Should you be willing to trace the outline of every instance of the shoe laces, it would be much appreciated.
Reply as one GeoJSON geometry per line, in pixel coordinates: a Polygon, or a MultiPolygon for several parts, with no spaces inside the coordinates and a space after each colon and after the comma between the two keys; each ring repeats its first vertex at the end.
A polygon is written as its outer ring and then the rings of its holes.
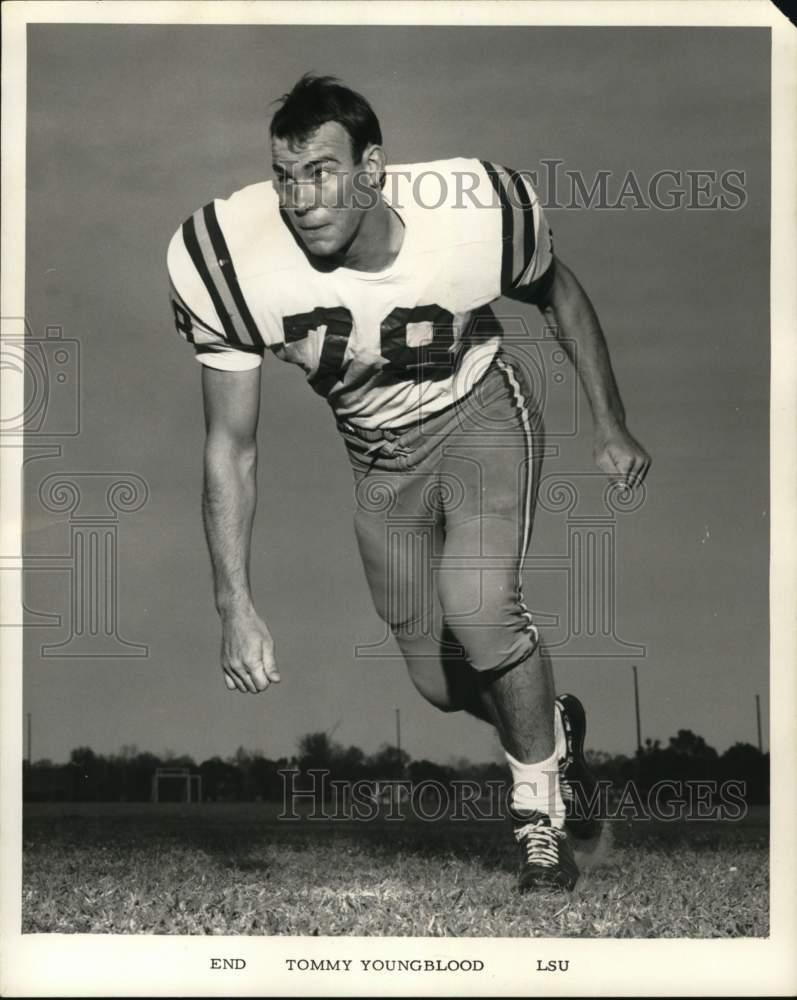
{"type": "Polygon", "coordinates": [[[525,848],[528,863],[543,867],[556,867],[559,863],[559,841],[563,834],[556,828],[538,822],[534,823],[528,823],[515,829],[514,836],[518,842],[525,841],[525,848]]]}

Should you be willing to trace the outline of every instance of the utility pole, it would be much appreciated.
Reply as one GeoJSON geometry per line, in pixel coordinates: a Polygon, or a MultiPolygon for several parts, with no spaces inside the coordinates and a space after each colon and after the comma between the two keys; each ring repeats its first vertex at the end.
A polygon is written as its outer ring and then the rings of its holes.
{"type": "Polygon", "coordinates": [[[756,708],[757,725],[758,745],[759,752],[763,754],[762,732],[760,704],[760,694],[755,694],[756,708]]]}
{"type": "Polygon", "coordinates": [[[635,713],[636,717],[636,730],[637,748],[640,752],[642,748],[639,695],[637,665],[632,665],[634,685],[635,713]]]}
{"type": "Polygon", "coordinates": [[[27,731],[27,758],[28,766],[30,767],[32,763],[31,749],[32,743],[32,713],[26,713],[27,731]]]}
{"type": "Polygon", "coordinates": [[[401,749],[401,741],[400,718],[400,709],[396,707],[395,711],[396,717],[396,746],[400,755],[401,749]]]}

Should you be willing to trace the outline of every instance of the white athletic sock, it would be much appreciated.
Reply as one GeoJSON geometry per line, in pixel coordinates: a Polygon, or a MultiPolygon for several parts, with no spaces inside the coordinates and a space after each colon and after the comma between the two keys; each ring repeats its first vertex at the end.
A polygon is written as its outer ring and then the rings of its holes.
{"type": "Polygon", "coordinates": [[[566,740],[564,729],[559,709],[555,705],[554,712],[554,725],[555,749],[558,759],[561,760],[565,758],[567,753],[566,740]]]}
{"type": "Polygon", "coordinates": [[[565,808],[559,786],[558,755],[556,750],[548,759],[528,764],[518,761],[508,752],[504,751],[512,773],[513,785],[511,799],[512,809],[527,811],[539,811],[549,816],[553,827],[563,828],[565,819],[565,808]]]}

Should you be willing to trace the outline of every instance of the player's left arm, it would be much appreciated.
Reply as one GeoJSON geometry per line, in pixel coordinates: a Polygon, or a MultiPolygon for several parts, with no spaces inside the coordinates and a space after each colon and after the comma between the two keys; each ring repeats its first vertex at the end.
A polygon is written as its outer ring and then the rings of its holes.
{"type": "Polygon", "coordinates": [[[594,454],[596,463],[601,470],[631,486],[642,484],[651,464],[650,456],[627,429],[625,412],[613,370],[607,345],[597,314],[588,296],[571,270],[558,257],[553,257],[549,270],[538,286],[534,301],[556,334],[575,366],[591,407],[595,427],[594,454]]]}
{"type": "MultiPolygon", "coordinates": [[[[500,292],[509,298],[537,305],[574,363],[592,410],[595,428],[594,455],[598,467],[609,475],[632,486],[642,483],[650,465],[650,456],[627,430],[625,413],[613,371],[606,342],[596,313],[586,293],[571,270],[554,255],[552,234],[542,206],[528,175],[485,161],[480,161],[488,183],[498,196],[492,204],[500,214],[501,250],[500,259],[500,292]]],[[[498,215],[489,216],[483,213],[480,217],[497,227],[498,215]]]]}

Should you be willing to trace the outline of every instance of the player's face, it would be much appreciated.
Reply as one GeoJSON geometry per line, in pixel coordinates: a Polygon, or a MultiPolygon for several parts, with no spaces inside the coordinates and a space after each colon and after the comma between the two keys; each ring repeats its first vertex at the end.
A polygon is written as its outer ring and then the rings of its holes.
{"type": "Polygon", "coordinates": [[[272,154],[276,188],[279,194],[281,205],[288,215],[297,235],[310,253],[325,257],[345,251],[356,235],[368,205],[367,167],[364,162],[355,163],[352,154],[351,138],[343,126],[336,122],[326,122],[301,144],[278,138],[272,138],[272,154]]]}

